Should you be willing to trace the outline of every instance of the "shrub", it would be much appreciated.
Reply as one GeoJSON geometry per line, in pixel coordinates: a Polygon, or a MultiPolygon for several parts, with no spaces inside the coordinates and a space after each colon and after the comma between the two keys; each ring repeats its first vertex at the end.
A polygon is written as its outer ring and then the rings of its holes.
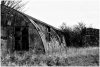
{"type": "Polygon", "coordinates": [[[68,47],[81,47],[94,46],[99,46],[99,30],[98,29],[90,28],[86,28],[85,24],[83,23],[79,23],[79,24],[74,26],[73,29],[70,27],[66,26],[66,25],[64,22],[61,27],[61,29],[65,38],[67,48],[68,47]],[[90,37],[87,37],[88,36],[90,37]]]}

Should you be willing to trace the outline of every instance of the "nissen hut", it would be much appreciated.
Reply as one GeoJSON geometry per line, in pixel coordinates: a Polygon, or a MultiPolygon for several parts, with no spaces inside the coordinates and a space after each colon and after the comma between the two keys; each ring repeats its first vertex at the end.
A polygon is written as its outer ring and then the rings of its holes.
{"type": "Polygon", "coordinates": [[[17,6],[19,5],[13,2],[8,0],[9,1],[2,1],[1,4],[1,45],[2,49],[12,54],[15,52],[32,51],[34,51],[34,53],[39,54],[52,53],[54,51],[59,51],[63,50],[65,45],[66,45],[64,37],[61,31],[62,30],[60,30],[41,21],[30,16],[26,14],[25,14],[19,10],[20,8],[20,6],[17,6]]]}

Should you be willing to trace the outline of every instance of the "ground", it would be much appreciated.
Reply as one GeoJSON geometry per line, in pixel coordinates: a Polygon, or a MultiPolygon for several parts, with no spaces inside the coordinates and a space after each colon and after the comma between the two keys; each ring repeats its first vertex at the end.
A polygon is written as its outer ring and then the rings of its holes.
{"type": "Polygon", "coordinates": [[[19,54],[15,55],[17,54],[14,54],[14,58],[11,58],[9,54],[6,54],[2,53],[1,58],[1,65],[4,66],[16,66],[14,65],[19,66],[27,66],[25,65],[32,66],[99,66],[99,47],[91,47],[79,48],[69,47],[71,48],[66,48],[66,50],[60,53],[58,52],[56,52],[49,54],[42,55],[44,54],[38,55],[34,54],[34,50],[33,52],[25,52],[24,55],[19,54]]]}

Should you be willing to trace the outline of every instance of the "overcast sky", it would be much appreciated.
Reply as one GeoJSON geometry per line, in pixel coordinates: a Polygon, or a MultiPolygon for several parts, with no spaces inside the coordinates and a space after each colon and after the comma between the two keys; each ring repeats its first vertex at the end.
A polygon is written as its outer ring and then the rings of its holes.
{"type": "Polygon", "coordinates": [[[72,26],[76,24],[78,24],[78,22],[82,22],[86,24],[86,26],[91,26],[95,28],[99,28],[100,29],[99,12],[99,10],[100,6],[99,8],[100,1],[98,0],[23,0],[21,1],[28,2],[25,6],[24,12],[29,15],[42,21],[58,28],[59,28],[60,25],[64,22],[65,22],[67,26],[72,26]]]}

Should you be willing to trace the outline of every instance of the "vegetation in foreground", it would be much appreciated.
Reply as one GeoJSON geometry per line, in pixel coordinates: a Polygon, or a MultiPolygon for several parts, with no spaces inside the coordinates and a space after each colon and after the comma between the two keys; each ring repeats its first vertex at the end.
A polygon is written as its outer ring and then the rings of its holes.
{"type": "Polygon", "coordinates": [[[87,48],[69,48],[65,51],[67,52],[62,54],[61,53],[57,53],[57,54],[54,53],[46,55],[40,54],[42,55],[37,55],[31,52],[32,53],[25,52],[25,54],[20,55],[22,54],[16,55],[15,53],[15,55],[12,59],[9,55],[8,53],[6,56],[1,56],[2,63],[0,64],[3,66],[16,66],[14,65],[19,66],[27,66],[25,65],[32,66],[98,66],[99,64],[99,48],[97,47],[89,47],[87,48]]]}

